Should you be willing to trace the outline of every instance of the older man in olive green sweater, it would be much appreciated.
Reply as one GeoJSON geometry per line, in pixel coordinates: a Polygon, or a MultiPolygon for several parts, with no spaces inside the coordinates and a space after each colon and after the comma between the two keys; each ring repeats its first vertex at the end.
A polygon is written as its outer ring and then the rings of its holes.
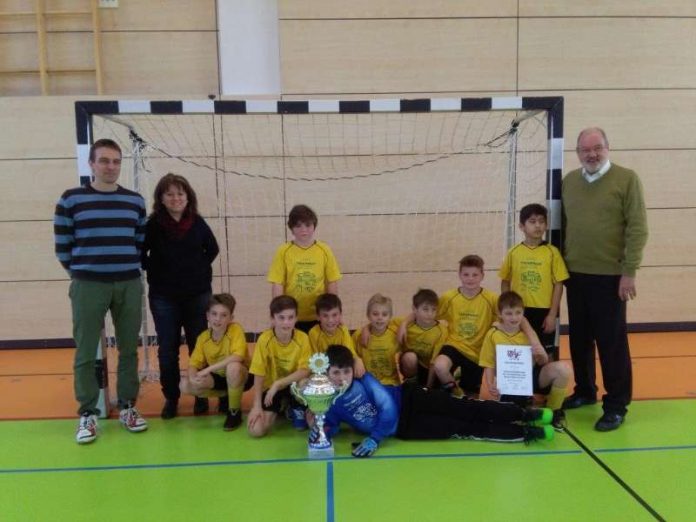
{"type": "Polygon", "coordinates": [[[564,403],[566,410],[596,403],[595,343],[599,354],[606,393],[603,398],[604,413],[594,426],[599,432],[617,429],[623,422],[632,393],[632,373],[626,323],[626,302],[636,297],[635,277],[648,236],[646,213],[641,183],[635,172],[609,162],[609,142],[603,129],[589,127],[580,133],[577,143],[577,154],[583,167],[567,174],[563,181],[562,192],[564,227],[564,255],[570,274],[567,284],[567,295],[570,331],[570,346],[576,384],[574,392],[564,403]]]}

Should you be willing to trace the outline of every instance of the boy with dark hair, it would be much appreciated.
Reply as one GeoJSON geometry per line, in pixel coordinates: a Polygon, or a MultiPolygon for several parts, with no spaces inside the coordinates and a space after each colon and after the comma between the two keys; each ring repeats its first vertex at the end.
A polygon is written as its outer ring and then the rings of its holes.
{"type": "Polygon", "coordinates": [[[336,344],[342,345],[349,348],[355,357],[355,375],[361,377],[365,372],[365,367],[361,358],[357,356],[355,349],[355,344],[347,327],[342,324],[342,304],[340,298],[334,294],[322,294],[317,299],[315,306],[317,315],[320,323],[316,325],[308,332],[312,353],[325,353],[329,345],[336,344]]]}
{"type": "MultiPolygon", "coordinates": [[[[432,439],[469,438],[478,440],[511,441],[552,440],[554,430],[547,425],[551,418],[551,411],[544,409],[522,408],[513,404],[497,403],[493,401],[465,400],[455,399],[442,390],[426,390],[414,383],[403,384],[402,403],[399,409],[391,396],[369,372],[361,378],[354,378],[352,354],[345,346],[333,345],[326,350],[329,360],[328,377],[335,386],[347,385],[347,391],[337,399],[326,414],[325,429],[329,438],[338,433],[341,422],[345,422],[357,431],[368,436],[351,451],[354,457],[367,457],[372,456],[382,441],[393,434],[402,439],[432,439]]],[[[311,438],[318,437],[316,424],[312,429],[311,438]]]]}
{"type": "MultiPolygon", "coordinates": [[[[496,375],[496,345],[530,345],[528,338],[521,329],[524,313],[523,298],[514,292],[509,291],[501,294],[498,300],[498,308],[500,319],[500,324],[491,328],[487,333],[482,346],[479,363],[484,369],[484,375],[488,389],[495,400],[525,404],[531,402],[531,398],[515,396],[501,396],[497,388],[496,375]]],[[[565,417],[562,408],[570,375],[570,370],[566,363],[558,361],[549,362],[548,357],[544,349],[537,346],[532,348],[535,356],[535,364],[533,370],[533,383],[534,391],[547,396],[547,407],[554,412],[553,423],[554,427],[559,430],[563,428],[565,417]]]]}
{"type": "Polygon", "coordinates": [[[559,357],[556,335],[557,321],[563,289],[563,282],[569,278],[565,263],[558,249],[544,241],[547,228],[547,209],[541,204],[529,204],[520,209],[519,226],[524,235],[524,240],[509,250],[499,271],[501,282],[501,292],[512,290],[521,295],[524,302],[524,315],[536,333],[551,359],[557,361],[559,357]]]}
{"type": "MultiPolygon", "coordinates": [[[[435,376],[432,364],[447,336],[447,327],[436,319],[438,304],[438,296],[432,289],[421,289],[413,296],[412,303],[413,322],[408,325],[399,357],[399,369],[405,380],[412,379],[420,385],[430,387],[434,382],[435,376]]],[[[399,328],[404,319],[396,318],[393,322],[395,328],[399,328]]]]}
{"type": "Polygon", "coordinates": [[[257,340],[250,367],[250,373],[254,375],[253,392],[254,396],[253,405],[248,417],[247,425],[249,434],[254,437],[261,437],[267,434],[279,413],[288,407],[293,425],[296,429],[306,429],[305,410],[290,393],[289,384],[309,377],[308,363],[311,350],[308,335],[296,329],[298,303],[292,296],[281,295],[273,298],[270,304],[270,311],[272,328],[263,332],[257,340]]]}
{"type": "Polygon", "coordinates": [[[251,387],[253,380],[249,378],[247,345],[244,331],[238,323],[233,322],[236,302],[233,296],[226,293],[212,295],[206,314],[209,329],[199,335],[189,361],[188,373],[182,377],[180,385],[181,392],[199,397],[206,397],[219,394],[228,396],[228,409],[223,427],[224,431],[232,431],[242,423],[241,402],[243,392],[251,387]]]}
{"type": "Polygon", "coordinates": [[[314,305],[318,296],[325,293],[338,294],[338,281],[342,277],[338,264],[330,247],[321,241],[314,238],[318,220],[313,210],[305,205],[296,205],[290,211],[287,224],[293,235],[293,240],[285,243],[277,249],[268,272],[267,280],[272,284],[272,296],[289,295],[298,300],[297,328],[305,332],[309,331],[317,322],[314,305]]]}

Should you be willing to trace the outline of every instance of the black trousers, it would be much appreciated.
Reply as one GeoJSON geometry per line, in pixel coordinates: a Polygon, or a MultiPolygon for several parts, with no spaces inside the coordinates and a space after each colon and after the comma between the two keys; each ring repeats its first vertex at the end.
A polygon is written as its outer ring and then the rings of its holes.
{"type": "Polygon", "coordinates": [[[407,383],[402,386],[402,400],[399,423],[396,436],[403,439],[445,439],[458,437],[502,441],[523,441],[525,436],[525,426],[516,423],[525,420],[525,410],[515,404],[478,400],[453,398],[448,392],[439,389],[427,390],[414,383],[407,383]]]}
{"type": "Polygon", "coordinates": [[[626,321],[626,303],[618,297],[619,275],[593,275],[570,272],[570,279],[566,281],[569,322],[570,349],[576,383],[575,393],[584,397],[596,397],[595,345],[599,356],[604,385],[607,392],[603,397],[603,407],[605,412],[625,414],[632,398],[632,371],[626,321]]]}

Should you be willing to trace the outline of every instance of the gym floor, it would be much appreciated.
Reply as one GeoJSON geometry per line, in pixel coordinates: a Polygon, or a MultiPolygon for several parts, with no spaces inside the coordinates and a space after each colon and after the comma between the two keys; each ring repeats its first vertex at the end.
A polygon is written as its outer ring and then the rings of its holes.
{"type": "MultiPolygon", "coordinates": [[[[127,434],[115,418],[100,421],[100,436],[95,443],[82,447],[75,444],[76,408],[72,393],[72,349],[0,351],[0,433],[3,451],[0,460],[0,500],[2,520],[124,520],[132,518],[182,520],[209,518],[234,520],[331,521],[527,520],[549,518],[564,520],[696,520],[696,429],[696,384],[696,333],[632,334],[635,397],[624,426],[615,432],[597,433],[592,426],[601,413],[600,404],[568,412],[568,433],[557,434],[555,440],[527,445],[454,440],[425,442],[385,441],[373,458],[360,460],[350,457],[350,443],[362,437],[346,428],[336,439],[336,458],[316,461],[307,459],[305,438],[280,421],[269,437],[253,440],[244,431],[222,432],[223,417],[213,414],[202,417],[190,417],[192,400],[182,400],[179,418],[163,422],[158,416],[163,401],[157,383],[143,382],[138,407],[149,418],[150,430],[140,434],[127,434]]],[[[562,358],[567,358],[567,338],[562,338],[562,358]]]]}

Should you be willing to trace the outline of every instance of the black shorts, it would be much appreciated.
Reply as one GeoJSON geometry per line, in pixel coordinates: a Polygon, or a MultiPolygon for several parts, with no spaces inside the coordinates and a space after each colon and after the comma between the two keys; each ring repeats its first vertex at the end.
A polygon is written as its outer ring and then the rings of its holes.
{"type": "Polygon", "coordinates": [[[439,355],[443,355],[449,358],[452,362],[451,372],[454,373],[455,369],[460,367],[460,375],[459,384],[460,388],[466,392],[478,394],[480,390],[483,372],[483,368],[469,359],[453,346],[445,345],[440,350],[439,355]]]}
{"type": "MultiPolygon", "coordinates": [[[[214,372],[210,374],[212,376],[214,384],[212,390],[224,391],[228,390],[227,378],[214,372]]],[[[254,376],[250,373],[248,373],[246,381],[244,385],[244,391],[250,390],[253,385],[254,381],[254,376]]]]}
{"type": "Polygon", "coordinates": [[[271,411],[277,414],[279,414],[289,408],[304,408],[295,398],[292,394],[289,387],[279,391],[274,395],[272,403],[269,407],[265,405],[265,401],[267,390],[262,393],[262,409],[265,411],[271,411]]]}
{"type": "MultiPolygon", "coordinates": [[[[416,382],[422,386],[426,386],[429,373],[429,368],[422,366],[418,361],[417,365],[416,382]]],[[[399,366],[401,366],[401,358],[407,353],[411,353],[417,355],[412,351],[407,351],[401,353],[399,357],[399,366]]]]}
{"type": "Polygon", "coordinates": [[[552,361],[559,361],[559,349],[556,342],[556,332],[546,333],[543,330],[543,323],[550,309],[545,308],[533,308],[525,308],[524,315],[528,322],[539,338],[542,345],[546,349],[547,353],[552,361]]]}

